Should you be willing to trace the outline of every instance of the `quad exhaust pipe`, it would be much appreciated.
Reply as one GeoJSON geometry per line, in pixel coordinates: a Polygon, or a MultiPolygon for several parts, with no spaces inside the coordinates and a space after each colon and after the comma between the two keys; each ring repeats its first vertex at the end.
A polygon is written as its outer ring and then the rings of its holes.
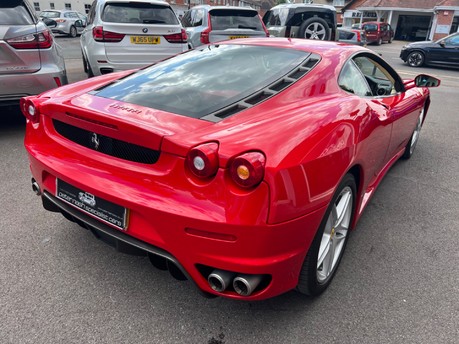
{"type": "Polygon", "coordinates": [[[240,275],[233,279],[233,287],[234,289],[239,295],[244,296],[248,296],[252,294],[253,292],[257,287],[261,281],[262,280],[262,276],[258,275],[240,275]]]}
{"type": "Polygon", "coordinates": [[[208,277],[208,282],[209,284],[212,289],[218,292],[222,292],[227,289],[227,288],[231,284],[232,279],[233,281],[234,273],[228,271],[218,270],[214,270],[208,277]]]}
{"type": "Polygon", "coordinates": [[[232,285],[233,289],[241,296],[250,296],[257,287],[262,280],[262,275],[237,275],[232,272],[221,270],[215,269],[208,277],[208,282],[210,286],[214,291],[221,292],[225,291],[228,287],[232,285]]]}

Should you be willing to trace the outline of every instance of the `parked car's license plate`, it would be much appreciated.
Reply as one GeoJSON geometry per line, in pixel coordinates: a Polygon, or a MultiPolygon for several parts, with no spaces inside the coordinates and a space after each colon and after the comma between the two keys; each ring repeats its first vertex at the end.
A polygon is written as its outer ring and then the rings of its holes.
{"type": "Polygon", "coordinates": [[[249,36],[229,36],[229,39],[233,39],[244,38],[249,38],[249,36]]]}
{"type": "Polygon", "coordinates": [[[131,36],[130,38],[130,42],[133,44],[160,44],[160,37],[158,36],[131,36]]]}
{"type": "Polygon", "coordinates": [[[123,230],[125,230],[127,226],[127,209],[123,207],[95,196],[89,193],[79,189],[61,180],[57,179],[56,197],[77,208],[85,212],[94,216],[104,222],[123,230]]]}

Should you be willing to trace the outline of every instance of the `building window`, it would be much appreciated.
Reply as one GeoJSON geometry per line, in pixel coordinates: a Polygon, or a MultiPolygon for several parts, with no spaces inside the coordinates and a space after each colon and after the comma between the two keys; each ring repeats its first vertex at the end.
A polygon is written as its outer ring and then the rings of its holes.
{"type": "Polygon", "coordinates": [[[84,4],[85,12],[87,14],[88,14],[91,8],[91,5],[89,4],[84,4]]]}
{"type": "Polygon", "coordinates": [[[345,1],[343,0],[333,0],[333,6],[343,6],[345,5],[345,1]]]}
{"type": "Polygon", "coordinates": [[[35,2],[33,3],[34,7],[34,8],[36,12],[40,12],[40,6],[39,2],[35,2]]]}
{"type": "Polygon", "coordinates": [[[72,10],[72,8],[71,3],[65,3],[65,9],[68,10],[72,10]]]}

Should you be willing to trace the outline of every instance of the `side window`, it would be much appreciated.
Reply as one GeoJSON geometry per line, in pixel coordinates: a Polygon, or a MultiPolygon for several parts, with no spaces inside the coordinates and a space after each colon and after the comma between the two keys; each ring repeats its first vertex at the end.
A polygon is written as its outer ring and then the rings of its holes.
{"type": "Polygon", "coordinates": [[[447,45],[454,46],[459,46],[459,35],[458,35],[451,37],[445,41],[446,46],[447,45]]]}
{"type": "Polygon", "coordinates": [[[93,23],[95,16],[96,7],[97,1],[94,1],[91,6],[88,15],[88,21],[87,23],[88,25],[93,23]]]}
{"type": "Polygon", "coordinates": [[[351,60],[346,63],[341,72],[338,81],[340,87],[344,90],[362,97],[367,96],[371,96],[372,94],[368,84],[357,66],[353,60],[351,60]]]}
{"type": "Polygon", "coordinates": [[[372,96],[380,96],[391,95],[397,93],[395,85],[395,80],[389,72],[382,66],[376,61],[366,56],[360,56],[353,59],[356,65],[364,76],[366,81],[370,87],[372,96]]]}
{"type": "Polygon", "coordinates": [[[194,16],[192,13],[192,27],[201,26],[203,21],[204,15],[204,10],[200,9],[199,9],[195,11],[194,16]]]}
{"type": "Polygon", "coordinates": [[[191,12],[193,11],[187,11],[183,17],[182,20],[182,25],[185,27],[189,27],[193,26],[191,24],[191,12]]]}

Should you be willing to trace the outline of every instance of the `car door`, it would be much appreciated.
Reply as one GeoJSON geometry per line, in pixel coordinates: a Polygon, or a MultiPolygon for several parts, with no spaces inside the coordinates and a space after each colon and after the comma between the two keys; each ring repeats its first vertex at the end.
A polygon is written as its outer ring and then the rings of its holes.
{"type": "MultiPolygon", "coordinates": [[[[413,107],[413,97],[407,97],[404,93],[404,89],[403,82],[395,71],[384,61],[376,56],[359,56],[354,59],[370,87],[372,95],[369,99],[369,105],[378,115],[381,120],[381,124],[390,127],[390,136],[388,142],[386,136],[378,140],[380,145],[385,145],[387,149],[383,162],[380,168],[383,168],[399,151],[405,147],[407,140],[411,135],[414,129],[421,107],[413,107]]],[[[409,91],[415,98],[417,94],[413,89],[409,91]]],[[[383,133],[387,135],[387,131],[383,133]]]]}
{"type": "Polygon", "coordinates": [[[453,35],[446,38],[442,41],[440,41],[439,47],[434,49],[436,61],[440,62],[443,61],[443,63],[455,65],[459,65],[459,33],[454,35],[453,35]]]}
{"type": "Polygon", "coordinates": [[[385,158],[390,141],[392,125],[387,115],[388,110],[386,106],[379,101],[375,101],[376,97],[373,95],[373,91],[365,77],[363,72],[367,66],[363,65],[359,59],[353,58],[346,63],[340,74],[338,82],[340,87],[345,91],[361,98],[366,107],[362,109],[365,115],[360,121],[361,124],[359,130],[361,136],[357,139],[364,144],[360,144],[361,150],[359,154],[366,165],[365,169],[371,172],[370,179],[373,179],[379,172],[385,164],[385,158]]]}

